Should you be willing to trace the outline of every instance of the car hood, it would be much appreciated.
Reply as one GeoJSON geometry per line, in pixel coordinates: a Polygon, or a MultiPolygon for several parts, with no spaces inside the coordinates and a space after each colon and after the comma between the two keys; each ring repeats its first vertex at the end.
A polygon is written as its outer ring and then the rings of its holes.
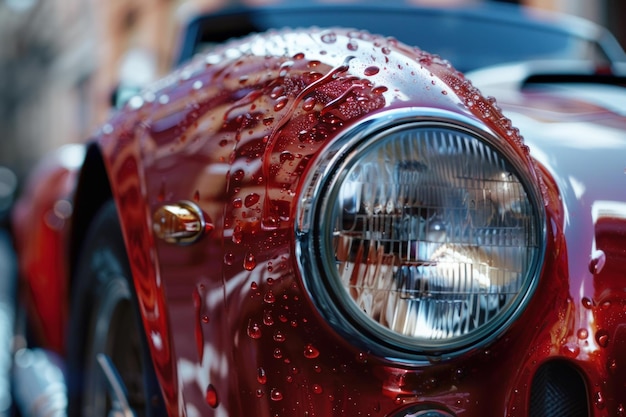
{"type": "Polygon", "coordinates": [[[626,92],[622,87],[604,86],[568,86],[542,85],[517,90],[483,92],[498,97],[498,104],[521,132],[535,159],[555,178],[568,208],[576,202],[583,203],[604,200],[614,200],[626,203],[626,118],[626,92]]]}
{"type": "Polygon", "coordinates": [[[546,84],[515,88],[501,84],[497,86],[475,84],[484,94],[495,96],[504,113],[520,131],[534,158],[548,180],[556,183],[562,212],[556,217],[561,224],[546,225],[554,231],[561,230],[565,238],[567,259],[571,286],[571,294],[595,293],[601,299],[600,289],[614,284],[598,282],[599,274],[590,279],[598,262],[608,269],[620,268],[626,260],[623,249],[626,228],[626,95],[623,87],[603,85],[564,85],[546,84]]]}
{"type": "MultiPolygon", "coordinates": [[[[530,84],[518,81],[510,82],[496,80],[487,73],[468,75],[484,95],[497,97],[497,101],[503,112],[521,132],[534,157],[557,181],[565,203],[577,201],[616,200],[626,203],[626,122],[626,88],[617,85],[584,83],[558,83],[530,84]]],[[[510,79],[524,80],[528,78],[513,75],[510,79]]]]}

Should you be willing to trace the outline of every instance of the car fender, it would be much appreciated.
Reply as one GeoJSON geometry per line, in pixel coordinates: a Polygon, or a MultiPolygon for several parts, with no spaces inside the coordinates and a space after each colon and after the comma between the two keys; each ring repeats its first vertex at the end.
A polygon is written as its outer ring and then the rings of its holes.
{"type": "MultiPolygon", "coordinates": [[[[520,136],[490,99],[485,98],[446,61],[390,39],[356,31],[311,29],[270,32],[235,41],[201,56],[129,101],[125,108],[100,129],[95,140],[104,162],[113,197],[117,204],[143,320],[156,371],[170,415],[185,415],[185,408],[209,413],[221,404],[232,415],[246,415],[252,406],[240,397],[265,398],[268,414],[282,397],[280,390],[253,390],[270,370],[256,366],[266,354],[275,355],[274,347],[259,348],[261,333],[269,321],[283,321],[300,327],[301,335],[289,335],[284,348],[304,352],[302,357],[289,359],[292,367],[308,365],[318,348],[306,341],[315,328],[324,327],[299,282],[293,246],[293,219],[303,176],[316,156],[343,131],[375,114],[398,108],[432,108],[457,113],[483,124],[503,138],[535,176],[535,167],[520,136]],[[207,225],[203,238],[190,245],[173,245],[155,237],[152,218],[162,205],[192,202],[200,208],[207,225]],[[276,303],[277,294],[284,294],[284,299],[276,303]]],[[[390,398],[385,410],[397,407],[390,398]]],[[[343,346],[337,352],[351,351],[355,348],[343,346]]],[[[367,389],[381,390],[375,383],[367,389]]]]}
{"type": "Polygon", "coordinates": [[[65,344],[65,327],[64,322],[67,316],[67,273],[68,269],[66,240],[69,235],[70,221],[73,209],[72,198],[75,183],[85,152],[84,146],[80,144],[71,144],[60,148],[43,159],[30,176],[13,208],[11,215],[12,233],[19,261],[18,266],[23,290],[21,295],[31,300],[23,304],[31,307],[28,313],[31,327],[39,342],[58,353],[63,353],[65,344]]]}

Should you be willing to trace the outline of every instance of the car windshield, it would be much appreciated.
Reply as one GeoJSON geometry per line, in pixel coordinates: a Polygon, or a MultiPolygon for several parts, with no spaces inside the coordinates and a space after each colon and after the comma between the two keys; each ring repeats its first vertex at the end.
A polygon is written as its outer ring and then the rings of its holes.
{"type": "Polygon", "coordinates": [[[517,9],[490,7],[488,14],[484,8],[455,9],[441,9],[398,7],[321,7],[312,8],[275,8],[250,11],[245,10],[202,17],[191,23],[183,49],[182,61],[216,43],[253,32],[261,32],[271,28],[316,26],[321,27],[346,26],[394,37],[403,42],[439,55],[448,60],[459,70],[468,71],[489,66],[512,62],[553,59],[566,60],[590,60],[604,65],[612,61],[598,40],[583,36],[582,30],[577,32],[570,28],[566,29],[557,21],[540,22],[530,20],[527,14],[517,9]]]}

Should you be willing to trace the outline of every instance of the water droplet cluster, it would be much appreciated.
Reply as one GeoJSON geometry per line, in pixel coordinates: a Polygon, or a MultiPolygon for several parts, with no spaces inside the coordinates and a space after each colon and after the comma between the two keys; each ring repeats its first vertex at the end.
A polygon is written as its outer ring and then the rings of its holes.
{"type": "MultiPolygon", "coordinates": [[[[230,43],[200,58],[160,82],[133,103],[135,112],[152,112],[141,148],[156,174],[148,177],[148,191],[161,202],[179,197],[194,200],[215,219],[224,219],[212,236],[223,237],[218,258],[225,283],[241,282],[241,288],[228,288],[235,294],[244,294],[241,300],[228,300],[246,317],[239,317],[240,345],[255,346],[257,363],[247,369],[256,385],[250,388],[253,398],[279,405],[271,415],[295,415],[284,404],[296,404],[316,415],[315,410],[327,410],[336,415],[378,415],[400,404],[417,401],[415,393],[403,394],[412,390],[426,391],[441,388],[439,377],[419,379],[413,375],[394,382],[401,395],[390,395],[386,402],[374,401],[341,381],[357,382],[358,377],[376,378],[364,372],[375,360],[365,352],[346,352],[319,335],[309,306],[302,302],[307,296],[296,279],[290,245],[293,235],[293,213],[300,181],[317,155],[344,130],[374,113],[390,108],[435,104],[441,108],[458,109],[459,105],[484,120],[514,146],[522,157],[530,159],[521,137],[490,98],[484,98],[461,74],[454,71],[448,62],[396,41],[362,32],[339,30],[278,31],[230,43]],[[202,172],[198,178],[179,180],[169,177],[173,166],[186,174],[202,171],[205,166],[216,167],[219,174],[202,172]]],[[[206,312],[206,289],[198,285],[193,292],[196,344],[201,363],[208,335],[206,327],[218,320],[206,312]]],[[[228,396],[216,388],[227,389],[217,384],[206,387],[205,400],[210,407],[218,407],[228,396]]],[[[600,344],[606,341],[601,333],[586,336],[600,344]]],[[[102,132],[108,136],[113,129],[102,132]]]]}

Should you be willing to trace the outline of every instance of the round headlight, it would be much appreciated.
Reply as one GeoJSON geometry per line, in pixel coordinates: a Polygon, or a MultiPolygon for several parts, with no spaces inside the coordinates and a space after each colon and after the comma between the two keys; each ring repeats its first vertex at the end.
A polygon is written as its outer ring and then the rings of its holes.
{"type": "Polygon", "coordinates": [[[542,245],[543,217],[535,186],[525,179],[526,168],[506,157],[495,137],[462,123],[412,119],[361,134],[359,140],[347,140],[343,147],[330,152],[320,164],[323,172],[310,177],[307,203],[301,205],[301,218],[309,216],[299,231],[304,281],[321,313],[341,332],[373,351],[380,345],[383,354],[434,355],[462,350],[494,336],[518,314],[534,288],[542,245]]]}

